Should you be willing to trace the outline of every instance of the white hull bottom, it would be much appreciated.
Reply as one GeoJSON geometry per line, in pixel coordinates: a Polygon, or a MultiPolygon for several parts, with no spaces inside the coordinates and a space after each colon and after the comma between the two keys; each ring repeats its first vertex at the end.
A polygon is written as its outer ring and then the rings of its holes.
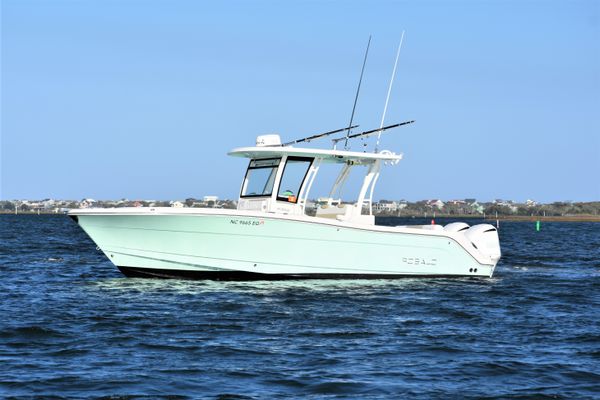
{"type": "Polygon", "coordinates": [[[310,216],[302,219],[253,215],[236,211],[200,211],[193,214],[171,214],[170,210],[138,211],[80,211],[70,214],[113,263],[127,276],[140,277],[231,280],[240,280],[372,278],[492,276],[497,260],[485,255],[462,233],[431,231],[406,227],[356,226],[330,221],[319,221],[310,216]]]}

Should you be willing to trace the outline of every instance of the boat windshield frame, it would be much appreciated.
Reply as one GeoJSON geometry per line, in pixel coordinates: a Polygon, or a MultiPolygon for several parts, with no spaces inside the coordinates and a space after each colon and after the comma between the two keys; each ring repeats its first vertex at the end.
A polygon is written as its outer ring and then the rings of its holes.
{"type": "Polygon", "coordinates": [[[276,181],[279,168],[281,164],[282,157],[270,157],[268,158],[254,158],[250,159],[243,182],[242,187],[240,193],[240,198],[251,198],[268,197],[272,197],[275,186],[276,181]],[[253,194],[248,194],[244,195],[244,192],[247,187],[249,175],[251,170],[260,169],[268,169],[266,168],[273,169],[268,179],[265,184],[265,188],[272,178],[272,184],[269,193],[253,194]],[[255,165],[259,162],[264,162],[267,161],[273,161],[273,163],[269,165],[255,165]]]}
{"type": "Polygon", "coordinates": [[[297,204],[300,199],[300,194],[303,193],[303,190],[306,179],[314,163],[315,158],[313,157],[287,156],[283,168],[283,170],[279,179],[278,187],[276,192],[276,200],[290,203],[297,204]],[[297,192],[292,196],[285,197],[278,195],[281,191],[281,185],[283,184],[283,180],[285,176],[287,166],[289,161],[295,161],[308,162],[308,165],[299,186],[297,192]]]}

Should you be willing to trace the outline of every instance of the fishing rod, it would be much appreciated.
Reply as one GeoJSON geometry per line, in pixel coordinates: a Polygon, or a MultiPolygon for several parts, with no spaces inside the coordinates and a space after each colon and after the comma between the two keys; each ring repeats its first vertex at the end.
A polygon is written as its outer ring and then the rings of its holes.
{"type": "Polygon", "coordinates": [[[355,126],[350,126],[345,128],[339,129],[334,130],[318,134],[304,138],[292,141],[282,144],[282,146],[286,146],[304,142],[309,142],[316,139],[327,136],[337,133],[345,131],[358,127],[360,125],[353,125],[355,126]]]}
{"type": "Polygon", "coordinates": [[[347,140],[359,137],[367,137],[376,133],[380,133],[389,129],[390,129],[406,125],[411,124],[415,122],[415,120],[410,120],[401,123],[390,125],[383,127],[350,135],[340,138],[332,139],[334,146],[339,142],[343,140],[347,140]]]}

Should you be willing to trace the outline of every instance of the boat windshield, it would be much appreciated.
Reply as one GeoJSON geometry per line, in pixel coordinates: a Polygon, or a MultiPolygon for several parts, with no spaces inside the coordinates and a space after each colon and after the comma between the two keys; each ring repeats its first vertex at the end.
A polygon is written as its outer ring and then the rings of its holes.
{"type": "Polygon", "coordinates": [[[277,197],[277,200],[290,202],[296,204],[298,200],[298,196],[311,164],[313,160],[312,158],[306,158],[289,156],[286,161],[277,197]]]}
{"type": "Polygon", "coordinates": [[[280,161],[279,157],[278,159],[251,159],[247,172],[242,190],[241,197],[247,197],[270,196],[272,193],[275,179],[280,161]]]}

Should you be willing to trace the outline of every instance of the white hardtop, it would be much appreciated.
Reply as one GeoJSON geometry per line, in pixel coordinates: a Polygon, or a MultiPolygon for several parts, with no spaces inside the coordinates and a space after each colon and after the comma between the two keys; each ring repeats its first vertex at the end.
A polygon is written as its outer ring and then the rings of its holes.
{"type": "Polygon", "coordinates": [[[376,161],[393,162],[397,162],[402,159],[402,154],[396,154],[389,151],[383,151],[378,153],[366,152],[359,152],[330,149],[296,148],[291,146],[264,146],[259,147],[244,147],[231,150],[227,155],[255,159],[276,158],[286,156],[307,157],[320,159],[325,163],[335,163],[344,164],[349,162],[353,164],[362,165],[372,164],[376,161]]]}

